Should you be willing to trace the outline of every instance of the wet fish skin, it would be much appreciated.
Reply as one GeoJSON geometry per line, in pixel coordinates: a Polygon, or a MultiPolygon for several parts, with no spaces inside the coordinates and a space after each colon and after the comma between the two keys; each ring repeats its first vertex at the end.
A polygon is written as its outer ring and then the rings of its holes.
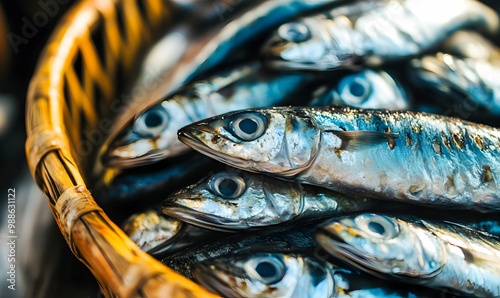
{"type": "Polygon", "coordinates": [[[496,46],[488,39],[476,32],[469,30],[459,30],[447,39],[444,43],[439,46],[439,52],[450,54],[450,55],[464,59],[469,58],[490,61],[500,60],[500,52],[496,46]]]}
{"type": "Polygon", "coordinates": [[[189,66],[193,69],[184,81],[189,81],[197,77],[211,69],[228,61],[234,61],[234,56],[250,55],[254,55],[256,50],[254,46],[271,30],[287,20],[297,15],[322,7],[334,5],[340,1],[336,0],[275,0],[271,1],[264,1],[246,11],[230,22],[222,27],[220,31],[215,33],[211,39],[195,57],[190,59],[189,66]]]}
{"type": "Polygon", "coordinates": [[[500,84],[496,78],[500,75],[500,65],[498,61],[492,62],[482,59],[461,58],[442,53],[434,55],[429,55],[412,61],[409,68],[410,77],[417,87],[433,92],[437,97],[443,100],[442,104],[448,106],[457,105],[464,108],[453,112],[465,111],[460,116],[467,118],[474,114],[485,117],[485,113],[492,115],[489,117],[498,117],[500,114],[500,84]]]}
{"type": "Polygon", "coordinates": [[[490,127],[436,115],[408,112],[367,110],[333,107],[312,108],[304,107],[280,107],[239,111],[218,116],[195,123],[180,130],[179,139],[201,153],[227,164],[248,171],[266,173],[302,183],[320,186],[342,192],[386,199],[395,199],[440,207],[473,208],[483,211],[500,210],[500,190],[498,185],[500,169],[500,130],[490,127]],[[253,122],[256,135],[245,142],[241,137],[241,127],[235,129],[230,123],[253,122]]]}
{"type": "Polygon", "coordinates": [[[362,214],[358,216],[332,220],[320,225],[315,234],[315,241],[332,255],[338,256],[363,270],[379,277],[389,278],[407,282],[421,284],[435,289],[450,288],[474,295],[491,297],[500,295],[500,239],[486,233],[461,225],[448,222],[432,222],[420,219],[389,216],[374,214],[362,214]]]}
{"type": "Polygon", "coordinates": [[[320,259],[314,258],[310,252],[290,253],[275,252],[270,242],[269,247],[259,252],[233,254],[204,261],[195,265],[193,270],[195,278],[201,285],[213,292],[226,297],[262,297],[270,295],[274,297],[422,297],[429,297],[430,292],[420,289],[408,290],[351,270],[343,268],[320,259]],[[263,277],[259,272],[265,274],[263,277]]]}
{"type": "Polygon", "coordinates": [[[292,225],[280,226],[256,232],[229,234],[229,237],[198,246],[194,246],[163,258],[162,263],[188,278],[193,279],[193,274],[192,269],[195,264],[213,258],[224,256],[230,253],[245,253],[256,252],[265,248],[269,248],[269,243],[272,243],[273,249],[282,252],[297,252],[307,251],[316,246],[316,244],[312,237],[315,227],[318,221],[299,225],[292,225]]]}
{"type": "Polygon", "coordinates": [[[401,110],[406,110],[410,109],[411,101],[409,96],[399,82],[398,82],[388,73],[384,71],[376,71],[369,69],[345,75],[341,78],[335,88],[330,88],[326,85],[316,91],[317,95],[309,104],[309,106],[316,106],[339,105],[365,109],[378,109],[401,110]]]}
{"type": "Polygon", "coordinates": [[[101,206],[113,210],[123,211],[127,209],[135,208],[140,201],[141,206],[151,206],[160,204],[164,199],[165,193],[171,193],[177,190],[180,185],[187,185],[194,180],[200,179],[209,173],[207,169],[217,170],[224,167],[220,163],[201,155],[192,153],[173,158],[148,166],[123,170],[110,169],[111,173],[110,177],[103,175],[93,193],[101,206]]]}
{"type": "Polygon", "coordinates": [[[409,0],[387,1],[380,0],[354,2],[325,13],[302,18],[296,21],[283,24],[269,40],[262,51],[266,64],[270,67],[280,69],[304,69],[322,71],[351,66],[357,64],[379,65],[387,62],[399,60],[416,55],[436,45],[457,30],[468,27],[474,27],[494,32],[498,31],[498,17],[494,11],[477,1],[465,0],[409,0]],[[432,12],[427,8],[432,7],[432,12]]]}
{"type": "Polygon", "coordinates": [[[267,74],[260,71],[260,67],[256,63],[236,68],[202,81],[191,84],[181,91],[144,111],[133,120],[112,144],[103,158],[103,162],[107,167],[118,168],[130,168],[149,164],[184,153],[189,149],[177,140],[176,134],[178,129],[193,122],[219,114],[235,110],[247,108],[269,106],[281,103],[298,91],[308,82],[306,74],[267,74]]]}
{"type": "Polygon", "coordinates": [[[309,220],[333,215],[366,210],[377,205],[377,201],[353,196],[348,196],[328,190],[273,178],[264,175],[241,172],[233,169],[216,173],[205,178],[195,184],[182,189],[171,195],[162,203],[162,213],[196,225],[211,229],[224,230],[240,230],[260,228],[265,228],[271,225],[281,224],[299,220],[309,220]]]}
{"type": "Polygon", "coordinates": [[[145,251],[151,250],[174,237],[180,230],[183,225],[181,221],[171,218],[162,215],[153,210],[148,210],[148,211],[130,216],[123,225],[123,230],[138,247],[145,251]]]}
{"type": "Polygon", "coordinates": [[[153,209],[131,215],[123,224],[123,231],[139,248],[157,258],[161,258],[166,255],[174,253],[189,246],[203,244],[224,237],[224,233],[219,233],[209,230],[199,228],[182,222],[178,220],[164,215],[160,212],[153,209]]]}

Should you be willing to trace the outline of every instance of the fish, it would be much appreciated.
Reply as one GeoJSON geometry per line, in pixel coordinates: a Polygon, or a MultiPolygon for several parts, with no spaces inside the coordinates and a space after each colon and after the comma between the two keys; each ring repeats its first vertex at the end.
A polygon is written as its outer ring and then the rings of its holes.
{"type": "Polygon", "coordinates": [[[223,234],[189,225],[171,217],[167,217],[157,210],[153,209],[131,215],[123,224],[122,228],[125,233],[139,248],[155,257],[160,258],[195,244],[199,245],[216,239],[223,238],[223,234]]]}
{"type": "Polygon", "coordinates": [[[369,69],[364,70],[342,76],[335,88],[330,88],[328,84],[317,89],[315,98],[307,105],[312,106],[316,106],[339,105],[365,109],[409,110],[411,106],[411,99],[401,84],[388,73],[381,70],[377,71],[369,69]]]}
{"type": "Polygon", "coordinates": [[[408,72],[412,82],[415,86],[433,94],[436,99],[441,99],[441,104],[449,108],[444,113],[449,115],[453,113],[465,119],[469,118],[475,114],[478,119],[484,119],[489,114],[491,118],[497,118],[500,114],[500,84],[496,78],[500,75],[500,59],[492,62],[482,59],[462,58],[443,53],[438,53],[434,55],[428,55],[411,61],[408,72]]]}
{"type": "MultiPolygon", "coordinates": [[[[268,32],[276,28],[284,22],[293,17],[323,7],[330,7],[339,3],[339,0],[274,0],[260,2],[228,22],[223,22],[223,26],[209,38],[207,42],[201,46],[201,50],[193,54],[186,56],[189,60],[186,65],[180,63],[181,68],[188,68],[180,73],[188,73],[184,81],[189,81],[202,75],[208,71],[215,68],[228,63],[233,63],[240,57],[256,56],[258,50],[255,46],[260,44],[260,40],[266,37],[268,32]]],[[[248,2],[246,1],[233,1],[236,2],[248,2]]],[[[224,10],[228,11],[231,9],[227,8],[224,10]]]]}
{"type": "Polygon", "coordinates": [[[290,70],[302,69],[316,71],[326,71],[335,69],[362,65],[377,66],[406,59],[417,55],[437,45],[459,29],[472,28],[492,33],[498,32],[499,20],[496,12],[478,1],[464,0],[377,0],[375,1],[358,1],[318,14],[304,17],[282,24],[269,39],[261,50],[261,56],[267,66],[274,69],[290,70]]]}
{"type": "Polygon", "coordinates": [[[143,166],[185,153],[189,148],[177,140],[177,130],[184,126],[201,119],[227,112],[247,108],[269,106],[282,103],[296,94],[307,85],[309,76],[305,74],[270,74],[262,72],[257,64],[251,64],[234,68],[204,80],[196,82],[187,86],[175,94],[141,112],[117,137],[103,157],[103,163],[106,167],[122,169],[143,166]]]}
{"type": "Polygon", "coordinates": [[[270,241],[269,247],[258,252],[248,253],[238,253],[207,260],[196,264],[193,269],[195,280],[210,291],[225,297],[377,297],[427,297],[431,294],[437,294],[419,288],[410,290],[397,285],[374,279],[366,275],[350,269],[346,269],[322,259],[315,258],[314,254],[305,252],[295,253],[286,253],[276,252],[270,241]]]}
{"type": "Polygon", "coordinates": [[[497,47],[488,39],[476,32],[469,30],[460,30],[449,37],[444,43],[439,46],[438,52],[446,53],[463,59],[466,58],[477,59],[491,61],[500,60],[500,53],[497,47]]]}
{"type": "MultiPolygon", "coordinates": [[[[204,79],[221,69],[230,68],[238,64],[247,62],[253,58],[258,59],[258,47],[269,32],[291,17],[322,7],[330,7],[337,4],[340,0],[282,0],[264,1],[258,0],[248,1],[232,0],[210,1],[214,7],[207,9],[200,9],[207,4],[197,1],[194,7],[193,1],[175,1],[179,6],[178,17],[185,21],[174,29],[174,41],[180,42],[176,50],[185,51],[174,66],[162,64],[156,65],[147,64],[138,82],[145,88],[138,88],[132,92],[133,100],[126,94],[114,102],[112,108],[117,115],[113,120],[113,126],[109,129],[109,133],[99,151],[99,159],[105,168],[110,149],[130,124],[131,119],[137,118],[143,111],[176,92],[182,87],[204,79]],[[217,22],[218,26],[211,24],[210,20],[214,21],[214,12],[220,18],[217,22]],[[191,11],[196,7],[200,12],[191,11]],[[192,26],[186,26],[189,21],[192,26]],[[202,36],[195,36],[198,32],[202,36]]],[[[156,47],[155,54],[162,50],[171,48],[170,44],[166,46],[156,47]]],[[[113,167],[129,167],[121,163],[116,162],[113,167]]],[[[99,175],[102,171],[99,167],[93,171],[95,175],[99,175]]],[[[166,52],[168,57],[177,56],[176,53],[166,52]]],[[[165,62],[172,59],[160,59],[165,62]]]]}
{"type": "Polygon", "coordinates": [[[162,204],[162,212],[167,215],[195,225],[211,229],[222,230],[239,230],[263,228],[273,225],[282,224],[300,220],[308,220],[351,212],[366,210],[377,205],[376,200],[371,200],[359,197],[348,196],[325,189],[304,185],[299,183],[280,180],[263,175],[247,173],[233,169],[232,171],[221,171],[209,176],[194,184],[182,189],[168,197],[162,204]]]}
{"type": "Polygon", "coordinates": [[[93,192],[93,194],[100,206],[114,211],[118,209],[135,209],[139,201],[142,206],[158,205],[164,200],[165,194],[171,193],[179,189],[179,185],[187,185],[197,180],[201,179],[209,173],[208,169],[213,170],[223,169],[223,165],[205,156],[192,153],[194,154],[186,154],[146,166],[120,170],[110,168],[99,179],[98,183],[93,192]]]}
{"type": "Polygon", "coordinates": [[[434,222],[417,218],[406,218],[402,216],[388,216],[379,214],[367,213],[332,220],[320,225],[317,230],[314,237],[318,244],[331,254],[377,277],[387,278],[405,282],[418,284],[437,289],[449,288],[469,294],[485,297],[500,297],[500,238],[494,236],[466,226],[449,222],[434,222]]]}
{"type": "Polygon", "coordinates": [[[194,278],[193,273],[193,269],[195,265],[206,260],[227,255],[229,253],[237,253],[244,252],[246,253],[255,252],[268,247],[271,242],[274,249],[284,253],[291,252],[297,253],[310,250],[315,248],[316,244],[312,237],[318,221],[313,221],[298,225],[283,225],[257,231],[251,231],[247,233],[225,233],[230,236],[212,242],[190,247],[181,251],[166,256],[160,261],[165,265],[174,270],[178,273],[190,279],[194,278]]]}
{"type": "Polygon", "coordinates": [[[443,116],[403,111],[365,110],[338,107],[277,107],[245,110],[225,114],[206,119],[185,127],[179,131],[179,139],[199,152],[226,164],[246,171],[262,173],[307,184],[324,187],[343,193],[383,199],[397,200],[442,208],[470,208],[485,212],[500,210],[500,129],[443,116]]]}

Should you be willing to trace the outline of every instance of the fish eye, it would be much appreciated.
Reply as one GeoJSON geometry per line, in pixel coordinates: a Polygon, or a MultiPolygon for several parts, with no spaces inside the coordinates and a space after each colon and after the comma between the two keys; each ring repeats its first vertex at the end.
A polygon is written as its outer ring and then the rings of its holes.
{"type": "Polygon", "coordinates": [[[156,136],[164,130],[168,123],[168,115],[164,108],[160,107],[153,107],[142,114],[137,118],[134,124],[133,131],[138,134],[145,136],[156,136]]]}
{"type": "Polygon", "coordinates": [[[236,117],[230,124],[230,129],[233,135],[240,139],[244,141],[252,141],[258,138],[263,135],[266,129],[267,119],[263,115],[257,114],[243,114],[236,117]]]}
{"type": "Polygon", "coordinates": [[[208,182],[208,188],[210,192],[217,196],[222,197],[226,199],[234,199],[240,197],[244,192],[246,187],[243,178],[237,175],[225,172],[221,172],[212,176],[208,182]]]}
{"type": "Polygon", "coordinates": [[[281,260],[273,256],[264,256],[253,258],[245,264],[245,268],[247,273],[250,278],[258,280],[267,285],[273,284],[279,282],[283,277],[285,273],[285,266],[281,260]]]}
{"type": "Polygon", "coordinates": [[[294,43],[302,42],[310,38],[310,31],[308,27],[304,24],[299,22],[292,22],[290,23],[286,23],[279,27],[278,31],[278,35],[283,39],[290,42],[296,42],[294,43]]]}
{"type": "Polygon", "coordinates": [[[399,225],[393,220],[385,216],[370,214],[363,214],[365,215],[360,215],[355,218],[355,222],[358,228],[364,232],[374,237],[378,238],[391,239],[395,237],[399,234],[399,225]]]}
{"type": "Polygon", "coordinates": [[[354,75],[350,75],[341,80],[339,84],[340,96],[346,104],[360,104],[368,98],[372,91],[372,87],[370,83],[366,78],[354,75]]]}

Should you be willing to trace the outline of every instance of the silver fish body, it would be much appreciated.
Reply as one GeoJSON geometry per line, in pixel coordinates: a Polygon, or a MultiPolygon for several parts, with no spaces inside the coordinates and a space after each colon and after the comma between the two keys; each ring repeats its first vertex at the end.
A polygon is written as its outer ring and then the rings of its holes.
{"type": "Polygon", "coordinates": [[[146,251],[153,249],[174,237],[180,230],[182,226],[182,222],[181,221],[163,216],[155,211],[151,210],[130,216],[125,222],[123,226],[123,230],[136,245],[143,250],[146,251]]]}
{"type": "Polygon", "coordinates": [[[481,114],[480,117],[484,117],[486,112],[496,117],[500,115],[500,84],[497,79],[500,75],[500,61],[492,62],[482,59],[463,59],[447,54],[439,53],[433,56],[432,55],[413,60],[410,66],[409,73],[414,83],[419,87],[425,90],[429,90],[436,94],[438,98],[444,99],[443,104],[450,107],[448,111],[459,115],[464,118],[468,118],[473,114],[481,114]]]}
{"type": "Polygon", "coordinates": [[[324,86],[316,91],[316,98],[311,101],[309,106],[339,105],[365,109],[410,110],[410,98],[400,83],[395,80],[391,75],[384,71],[376,71],[368,69],[354,73],[346,75],[340,79],[334,89],[324,86]]]}
{"type": "Polygon", "coordinates": [[[195,279],[205,287],[213,292],[226,297],[328,297],[394,297],[429,297],[430,291],[418,289],[403,289],[383,281],[374,279],[369,276],[345,269],[314,256],[309,252],[288,253],[276,252],[270,241],[268,248],[261,247],[259,252],[247,253],[237,253],[204,261],[193,266],[195,279]]]}
{"type": "Polygon", "coordinates": [[[332,271],[327,267],[310,258],[293,255],[262,253],[258,253],[248,256],[225,257],[208,261],[197,265],[194,270],[195,279],[209,290],[225,297],[329,297],[334,297],[334,280],[332,271]]]}
{"type": "Polygon", "coordinates": [[[286,107],[248,110],[225,114],[198,122],[179,130],[180,140],[202,153],[229,165],[249,171],[266,173],[308,184],[320,186],[346,193],[389,199],[397,199],[422,204],[445,207],[488,209],[500,209],[500,147],[500,130],[490,127],[436,115],[407,112],[398,112],[329,107],[318,108],[286,107]]]}
{"type": "Polygon", "coordinates": [[[468,30],[459,30],[447,39],[444,43],[439,46],[439,51],[445,53],[464,59],[467,58],[491,61],[500,60],[500,53],[497,47],[488,39],[476,32],[468,30]]]}
{"type": "Polygon", "coordinates": [[[193,269],[195,265],[206,260],[224,256],[230,253],[250,252],[265,248],[269,248],[269,243],[272,243],[273,251],[288,252],[298,252],[313,249],[316,245],[312,237],[317,222],[289,226],[280,226],[270,229],[265,229],[256,233],[245,233],[229,234],[229,237],[201,245],[191,247],[171,255],[169,255],[162,259],[162,263],[179,273],[191,279],[193,278],[193,269]]]}
{"type": "Polygon", "coordinates": [[[210,176],[197,183],[172,194],[162,205],[162,212],[168,215],[193,224],[212,229],[229,230],[239,230],[265,227],[300,220],[308,220],[345,213],[366,210],[376,205],[375,200],[343,195],[329,190],[281,180],[263,175],[232,171],[223,171],[210,176]]]}
{"type": "Polygon", "coordinates": [[[201,244],[222,237],[222,234],[208,230],[202,229],[196,227],[182,222],[176,219],[162,215],[161,212],[154,210],[150,210],[132,215],[123,223],[123,230],[128,237],[141,249],[156,257],[161,257],[165,255],[170,254],[195,244],[201,244]]]}
{"type": "Polygon", "coordinates": [[[418,54],[445,40],[452,33],[465,27],[476,27],[495,32],[498,28],[498,17],[495,12],[479,2],[472,0],[381,0],[377,1],[356,1],[348,5],[336,8],[327,13],[303,18],[282,25],[264,47],[262,52],[267,64],[272,68],[290,69],[329,70],[353,65],[360,62],[371,65],[379,65],[386,62],[404,59],[418,54]]]}
{"type": "Polygon", "coordinates": [[[348,217],[331,221],[320,225],[315,235],[317,243],[333,255],[337,256],[369,273],[381,277],[419,284],[438,289],[451,288],[466,293],[486,297],[498,297],[500,293],[500,239],[488,234],[461,225],[445,222],[440,223],[417,219],[370,214],[362,214],[355,217],[348,217]]]}
{"type": "Polygon", "coordinates": [[[281,103],[299,90],[308,82],[307,75],[288,75],[266,74],[259,71],[259,67],[254,64],[237,68],[204,81],[200,81],[188,86],[176,94],[144,111],[134,119],[111,145],[104,157],[104,162],[108,167],[117,168],[127,168],[150,164],[185,152],[189,149],[177,140],[177,130],[186,125],[202,119],[234,110],[255,107],[269,106],[281,103]]]}

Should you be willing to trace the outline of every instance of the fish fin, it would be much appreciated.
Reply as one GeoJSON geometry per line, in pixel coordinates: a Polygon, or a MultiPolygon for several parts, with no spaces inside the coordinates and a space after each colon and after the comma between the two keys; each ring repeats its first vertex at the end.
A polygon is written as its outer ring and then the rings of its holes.
{"type": "Polygon", "coordinates": [[[378,144],[387,143],[394,143],[394,139],[399,135],[397,134],[390,133],[371,131],[338,131],[332,130],[330,131],[324,131],[334,134],[339,137],[342,141],[341,148],[340,146],[339,150],[357,150],[366,149],[378,144]]]}

